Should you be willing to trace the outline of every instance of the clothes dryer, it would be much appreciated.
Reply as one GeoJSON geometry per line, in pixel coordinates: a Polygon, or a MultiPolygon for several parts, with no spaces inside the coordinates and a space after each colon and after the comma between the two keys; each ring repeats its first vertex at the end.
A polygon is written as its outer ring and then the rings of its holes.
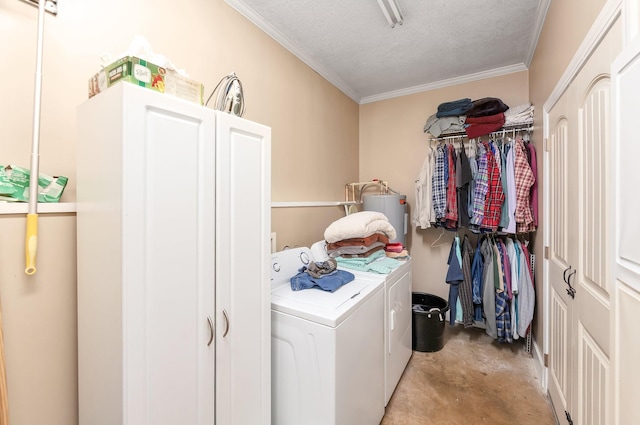
{"type": "MultiPolygon", "coordinates": [[[[384,305],[383,309],[384,323],[383,327],[384,335],[384,343],[383,347],[384,359],[385,393],[385,406],[387,405],[405,369],[412,354],[412,269],[411,258],[402,261],[400,266],[388,274],[359,271],[343,268],[359,278],[377,280],[383,282],[384,288],[384,305]]],[[[325,241],[318,241],[310,247],[316,261],[323,261],[329,258],[327,254],[325,241]]]]}
{"type": "Polygon", "coordinates": [[[383,327],[384,283],[378,279],[358,277],[332,293],[316,289],[291,291],[290,278],[313,259],[309,248],[295,248],[272,254],[271,274],[272,340],[272,423],[282,425],[296,425],[379,424],[384,414],[384,356],[379,348],[384,344],[383,327]]]}

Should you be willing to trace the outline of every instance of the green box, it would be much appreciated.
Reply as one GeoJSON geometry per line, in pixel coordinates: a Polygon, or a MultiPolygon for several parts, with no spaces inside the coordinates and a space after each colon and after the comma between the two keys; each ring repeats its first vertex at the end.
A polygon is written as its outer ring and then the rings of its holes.
{"type": "MultiPolygon", "coordinates": [[[[14,165],[0,166],[0,201],[21,202],[28,202],[30,193],[29,187],[30,183],[30,170],[28,169],[14,165]]],[[[38,202],[59,202],[61,196],[68,181],[68,178],[64,176],[50,176],[43,173],[39,173],[38,184],[38,202]]]]}
{"type": "Polygon", "coordinates": [[[93,76],[89,81],[88,93],[90,98],[119,82],[124,81],[162,93],[171,95],[203,105],[203,96],[204,88],[202,84],[181,75],[173,70],[167,69],[133,56],[127,56],[109,65],[93,76]]]}

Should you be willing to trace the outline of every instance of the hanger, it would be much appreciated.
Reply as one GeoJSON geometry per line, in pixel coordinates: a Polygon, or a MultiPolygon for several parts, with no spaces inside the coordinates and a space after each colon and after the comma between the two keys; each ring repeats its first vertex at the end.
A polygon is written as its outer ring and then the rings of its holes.
{"type": "Polygon", "coordinates": [[[445,242],[439,244],[435,244],[442,238],[443,234],[444,236],[445,230],[443,226],[440,234],[436,240],[430,245],[433,248],[438,247],[444,245],[448,244],[445,242]]]}

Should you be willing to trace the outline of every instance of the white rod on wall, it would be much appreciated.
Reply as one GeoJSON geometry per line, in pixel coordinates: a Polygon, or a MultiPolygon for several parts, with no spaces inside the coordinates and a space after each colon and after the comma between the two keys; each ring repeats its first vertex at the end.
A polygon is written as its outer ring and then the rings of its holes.
{"type": "MultiPolygon", "coordinates": [[[[45,0],[44,3],[45,11],[55,16],[57,15],[57,6],[58,0],[45,0]]],[[[20,0],[23,2],[31,5],[35,7],[39,7],[39,0],[20,0]]]]}

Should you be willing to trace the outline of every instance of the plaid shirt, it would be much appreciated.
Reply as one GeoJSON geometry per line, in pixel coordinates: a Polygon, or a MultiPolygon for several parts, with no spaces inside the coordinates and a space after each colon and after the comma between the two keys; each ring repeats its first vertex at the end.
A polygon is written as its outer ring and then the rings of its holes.
{"type": "Polygon", "coordinates": [[[488,190],[487,158],[486,148],[485,144],[478,144],[477,163],[478,170],[474,179],[474,188],[472,206],[470,211],[471,219],[471,224],[475,225],[479,225],[483,222],[485,201],[488,190]]]}
{"type": "Polygon", "coordinates": [[[527,159],[526,149],[522,140],[518,138],[515,145],[515,174],[516,196],[516,203],[515,218],[518,234],[535,230],[534,221],[530,204],[530,190],[535,181],[535,178],[527,159]]]}
{"type": "Polygon", "coordinates": [[[446,185],[445,181],[444,154],[445,156],[444,148],[445,147],[439,146],[436,148],[435,159],[435,165],[432,180],[432,199],[436,222],[445,217],[446,201],[446,185]]]}
{"type": "Polygon", "coordinates": [[[456,183],[456,171],[455,164],[456,160],[455,155],[455,147],[450,143],[447,147],[448,151],[447,157],[448,163],[448,170],[446,196],[446,210],[445,219],[447,222],[447,227],[452,228],[456,228],[458,219],[457,192],[456,183]]]}
{"type": "Polygon", "coordinates": [[[504,342],[511,343],[513,342],[513,338],[511,330],[511,322],[510,307],[506,293],[502,292],[496,294],[496,325],[498,342],[504,342]]]}
{"type": "Polygon", "coordinates": [[[495,156],[493,154],[490,147],[487,146],[487,164],[488,186],[489,188],[485,202],[484,217],[482,221],[481,227],[496,232],[500,221],[502,205],[505,197],[502,188],[501,179],[495,156]]]}

